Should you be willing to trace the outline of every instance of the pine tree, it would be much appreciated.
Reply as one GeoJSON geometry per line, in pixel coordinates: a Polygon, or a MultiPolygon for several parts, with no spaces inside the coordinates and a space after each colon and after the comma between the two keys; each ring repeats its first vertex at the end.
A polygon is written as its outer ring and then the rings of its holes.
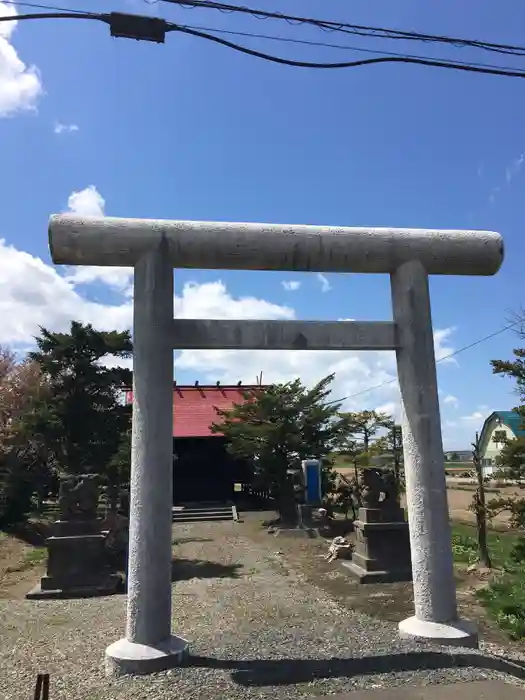
{"type": "Polygon", "coordinates": [[[386,426],[388,431],[386,435],[383,439],[383,449],[384,453],[387,458],[392,469],[396,486],[396,492],[398,501],[405,490],[404,467],[402,432],[402,427],[391,420],[386,426]]]}
{"type": "Polygon", "coordinates": [[[319,458],[329,469],[329,462],[323,462],[338,444],[344,431],[345,420],[339,416],[340,405],[327,402],[334,375],[330,375],[310,389],[306,388],[299,379],[287,383],[270,386],[244,396],[245,402],[227,410],[217,410],[218,420],[211,430],[224,434],[228,440],[230,452],[236,456],[253,461],[255,476],[262,487],[268,489],[275,500],[281,521],[288,524],[295,524],[297,511],[294,497],[293,480],[288,470],[300,467],[301,459],[319,458]]]}
{"type": "Polygon", "coordinates": [[[41,403],[37,418],[38,429],[44,437],[48,449],[53,455],[60,471],[68,474],[99,473],[107,483],[113,483],[116,472],[110,466],[130,425],[130,408],[124,405],[120,398],[123,388],[131,385],[131,371],[123,367],[103,364],[104,360],[111,356],[121,361],[132,355],[132,345],[129,332],[103,332],[95,330],[91,325],[73,322],[69,333],[54,333],[42,327],[40,336],[36,338],[37,351],[30,353],[30,358],[39,365],[49,387],[49,399],[41,403]]]}
{"type": "MultiPolygon", "coordinates": [[[[515,482],[521,488],[525,487],[525,439],[522,435],[514,439],[506,439],[499,455],[496,460],[496,464],[505,477],[515,482]]],[[[491,365],[494,373],[514,379],[517,384],[517,390],[520,397],[520,406],[513,409],[521,416],[525,427],[525,348],[513,349],[514,361],[491,360],[491,365]]],[[[492,499],[487,503],[491,517],[506,510],[510,515],[510,521],[513,526],[525,529],[525,499],[516,496],[492,499]]],[[[519,337],[525,338],[525,329],[523,326],[518,333],[519,337]]],[[[522,310],[521,315],[525,320],[525,315],[522,310]]]]}

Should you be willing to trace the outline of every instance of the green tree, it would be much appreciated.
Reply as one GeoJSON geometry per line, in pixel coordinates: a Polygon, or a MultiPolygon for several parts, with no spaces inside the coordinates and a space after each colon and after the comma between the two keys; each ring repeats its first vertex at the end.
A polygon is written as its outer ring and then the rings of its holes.
{"type": "MultiPolygon", "coordinates": [[[[505,439],[500,453],[496,460],[496,464],[504,477],[515,481],[521,488],[525,487],[525,437],[521,436],[514,439],[505,439]]],[[[513,349],[514,360],[491,360],[492,371],[496,374],[510,378],[515,380],[521,404],[514,409],[522,418],[525,426],[525,348],[513,349]]],[[[509,512],[512,526],[525,529],[525,498],[517,496],[510,497],[491,499],[488,504],[491,516],[504,511],[509,512]]],[[[519,331],[518,335],[523,338],[525,334],[524,326],[519,331]]]]}
{"type": "Polygon", "coordinates": [[[36,338],[37,351],[30,353],[31,360],[37,363],[49,387],[48,400],[40,404],[35,423],[60,471],[68,474],[99,473],[108,486],[114,486],[115,481],[125,479],[121,469],[115,467],[115,461],[130,425],[131,408],[121,401],[122,389],[131,385],[131,371],[118,365],[118,361],[131,357],[132,344],[129,332],[103,332],[95,330],[91,325],[73,322],[69,333],[54,333],[42,327],[40,336],[36,338]],[[117,363],[103,364],[109,357],[116,358],[117,363]]]}
{"type": "Polygon", "coordinates": [[[473,453],[473,462],[477,477],[478,486],[474,495],[470,510],[474,512],[476,519],[478,550],[478,555],[479,563],[486,568],[492,568],[491,560],[488,548],[487,535],[487,525],[488,509],[485,496],[485,488],[481,457],[481,448],[479,434],[476,433],[475,441],[472,443],[473,453]]]}
{"type": "Polygon", "coordinates": [[[385,413],[379,413],[375,411],[366,410],[361,412],[347,413],[342,413],[341,416],[344,420],[346,425],[346,435],[340,449],[341,454],[345,457],[347,461],[353,464],[357,475],[357,468],[370,466],[373,459],[382,456],[386,446],[386,441],[384,431],[390,428],[392,424],[392,417],[385,413]],[[378,434],[383,430],[383,435],[378,434]]]}
{"type": "Polygon", "coordinates": [[[245,402],[227,410],[217,410],[219,421],[212,426],[212,431],[224,434],[228,440],[228,448],[235,456],[253,460],[255,476],[259,484],[269,490],[276,503],[281,523],[296,524],[297,513],[291,470],[300,467],[301,460],[309,458],[320,459],[324,469],[330,469],[330,461],[325,459],[338,444],[344,431],[345,421],[339,414],[340,405],[329,403],[330,385],[335,375],[329,375],[310,389],[306,388],[299,379],[283,384],[279,384],[245,395],[245,402]]]}
{"type": "Polygon", "coordinates": [[[454,452],[450,454],[450,461],[453,462],[459,462],[459,454],[456,452],[454,452]]]}
{"type": "Polygon", "coordinates": [[[396,424],[393,419],[387,425],[387,433],[383,440],[383,454],[387,459],[393,473],[396,486],[396,494],[399,501],[401,495],[405,490],[404,467],[404,459],[402,433],[402,429],[401,425],[396,424]]]}
{"type": "Polygon", "coordinates": [[[27,359],[18,361],[15,354],[4,348],[0,348],[0,517],[5,524],[12,524],[24,518],[31,509],[33,494],[37,496],[39,503],[53,486],[54,470],[52,462],[34,425],[33,419],[38,407],[48,397],[48,387],[37,364],[27,359]]]}

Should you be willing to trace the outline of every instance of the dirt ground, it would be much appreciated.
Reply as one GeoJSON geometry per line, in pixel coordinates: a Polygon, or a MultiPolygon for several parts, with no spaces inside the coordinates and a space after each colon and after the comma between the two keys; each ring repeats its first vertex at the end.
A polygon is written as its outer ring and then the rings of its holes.
{"type": "Polygon", "coordinates": [[[26,593],[33,588],[45,571],[45,563],[47,555],[45,544],[45,538],[47,534],[45,527],[30,522],[15,533],[10,534],[0,531],[0,599],[12,599],[19,600],[24,599],[26,593]]]}
{"type": "MultiPolygon", "coordinates": [[[[468,510],[472,500],[475,490],[474,486],[463,485],[454,487],[450,484],[447,490],[450,516],[452,520],[471,522],[475,520],[474,514],[468,510]]],[[[505,487],[496,489],[488,487],[486,494],[486,498],[487,502],[494,498],[505,497],[516,495],[521,497],[525,497],[525,492],[521,489],[514,487],[505,487]]],[[[503,513],[492,519],[495,526],[502,525],[508,525],[509,518],[508,513],[503,513]]]]}
{"type": "MultiPolygon", "coordinates": [[[[324,559],[330,542],[326,538],[300,539],[271,535],[262,524],[276,515],[268,512],[264,517],[260,514],[245,514],[243,526],[254,540],[267,540],[274,537],[275,547],[274,557],[276,565],[284,571],[288,569],[300,572],[311,583],[328,593],[350,610],[361,612],[382,620],[397,622],[413,614],[413,595],[412,582],[388,584],[360,584],[348,573],[341,561],[329,563],[324,559]]],[[[466,568],[457,570],[456,579],[460,614],[463,618],[474,620],[478,625],[481,637],[486,641],[502,646],[511,646],[522,649],[521,645],[510,643],[508,638],[487,616],[483,607],[479,605],[474,595],[476,590],[488,582],[486,575],[475,573],[467,573],[466,568]]],[[[349,533],[348,538],[352,541],[353,535],[349,533]]]]}
{"type": "MultiPolygon", "coordinates": [[[[282,572],[293,571],[298,572],[310,582],[332,596],[347,608],[387,621],[397,622],[413,613],[412,583],[360,585],[347,571],[340,560],[330,564],[324,559],[330,541],[323,538],[299,539],[270,535],[262,523],[274,517],[274,512],[263,513],[246,513],[241,515],[243,531],[255,541],[264,542],[266,547],[271,542],[273,564],[282,572]]],[[[0,533],[0,599],[23,600],[26,594],[45,572],[46,550],[44,546],[46,532],[34,523],[29,523],[17,536],[0,533]]],[[[508,640],[487,616],[473,594],[477,588],[487,584],[487,578],[476,574],[468,574],[466,569],[457,571],[458,601],[462,615],[477,622],[484,639],[493,643],[508,645],[508,640]]],[[[457,520],[471,520],[471,515],[467,509],[472,496],[469,492],[460,490],[449,490],[451,510],[457,520]]]]}

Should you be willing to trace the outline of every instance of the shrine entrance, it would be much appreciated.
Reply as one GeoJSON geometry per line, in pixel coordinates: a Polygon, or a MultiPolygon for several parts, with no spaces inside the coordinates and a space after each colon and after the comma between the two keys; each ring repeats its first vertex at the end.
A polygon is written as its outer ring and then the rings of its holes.
{"type": "Polygon", "coordinates": [[[399,623],[399,634],[440,644],[477,645],[477,632],[471,624],[458,618],[441,431],[428,279],[429,275],[494,275],[503,261],[503,238],[494,232],[357,228],[101,218],[55,215],[50,222],[50,253],[55,264],[134,267],[134,368],[129,563],[126,636],[106,649],[106,669],[111,674],[146,673],[167,668],[184,660],[189,642],[172,634],[171,621],[173,349],[381,350],[395,350],[403,409],[403,439],[407,505],[410,533],[415,615],[399,623]],[[173,268],[375,273],[390,274],[393,318],[392,322],[240,321],[174,319],[173,268]]]}

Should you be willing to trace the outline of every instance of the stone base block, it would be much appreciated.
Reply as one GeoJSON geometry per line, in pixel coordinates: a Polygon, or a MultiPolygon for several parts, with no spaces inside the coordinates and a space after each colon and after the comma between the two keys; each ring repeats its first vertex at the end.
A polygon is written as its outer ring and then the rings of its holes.
{"type": "Polygon", "coordinates": [[[367,570],[359,566],[354,561],[342,562],[342,566],[346,569],[348,573],[356,577],[360,583],[364,584],[404,582],[412,580],[412,572],[411,568],[407,568],[387,570],[367,570]]]}
{"type": "Polygon", "coordinates": [[[142,675],[164,671],[183,664],[189,652],[189,644],[185,639],[172,635],[168,640],[160,644],[152,646],[135,643],[126,639],[122,639],[112,644],[106,649],[105,658],[105,668],[107,676],[142,675]]]}
{"type": "Polygon", "coordinates": [[[312,539],[319,536],[318,530],[314,528],[300,528],[278,528],[272,533],[276,536],[285,536],[295,538],[305,538],[312,539]]]}
{"type": "Polygon", "coordinates": [[[438,623],[420,620],[414,616],[401,621],[398,626],[400,638],[405,639],[413,639],[413,640],[447,646],[458,646],[472,648],[478,648],[478,634],[476,626],[470,621],[460,619],[446,623],[438,623]]]}
{"type": "Polygon", "coordinates": [[[53,599],[71,599],[97,597],[108,596],[120,592],[123,588],[123,582],[120,576],[115,574],[109,576],[98,584],[92,585],[59,588],[51,586],[46,577],[30,591],[26,595],[26,599],[38,600],[53,599]]]}

